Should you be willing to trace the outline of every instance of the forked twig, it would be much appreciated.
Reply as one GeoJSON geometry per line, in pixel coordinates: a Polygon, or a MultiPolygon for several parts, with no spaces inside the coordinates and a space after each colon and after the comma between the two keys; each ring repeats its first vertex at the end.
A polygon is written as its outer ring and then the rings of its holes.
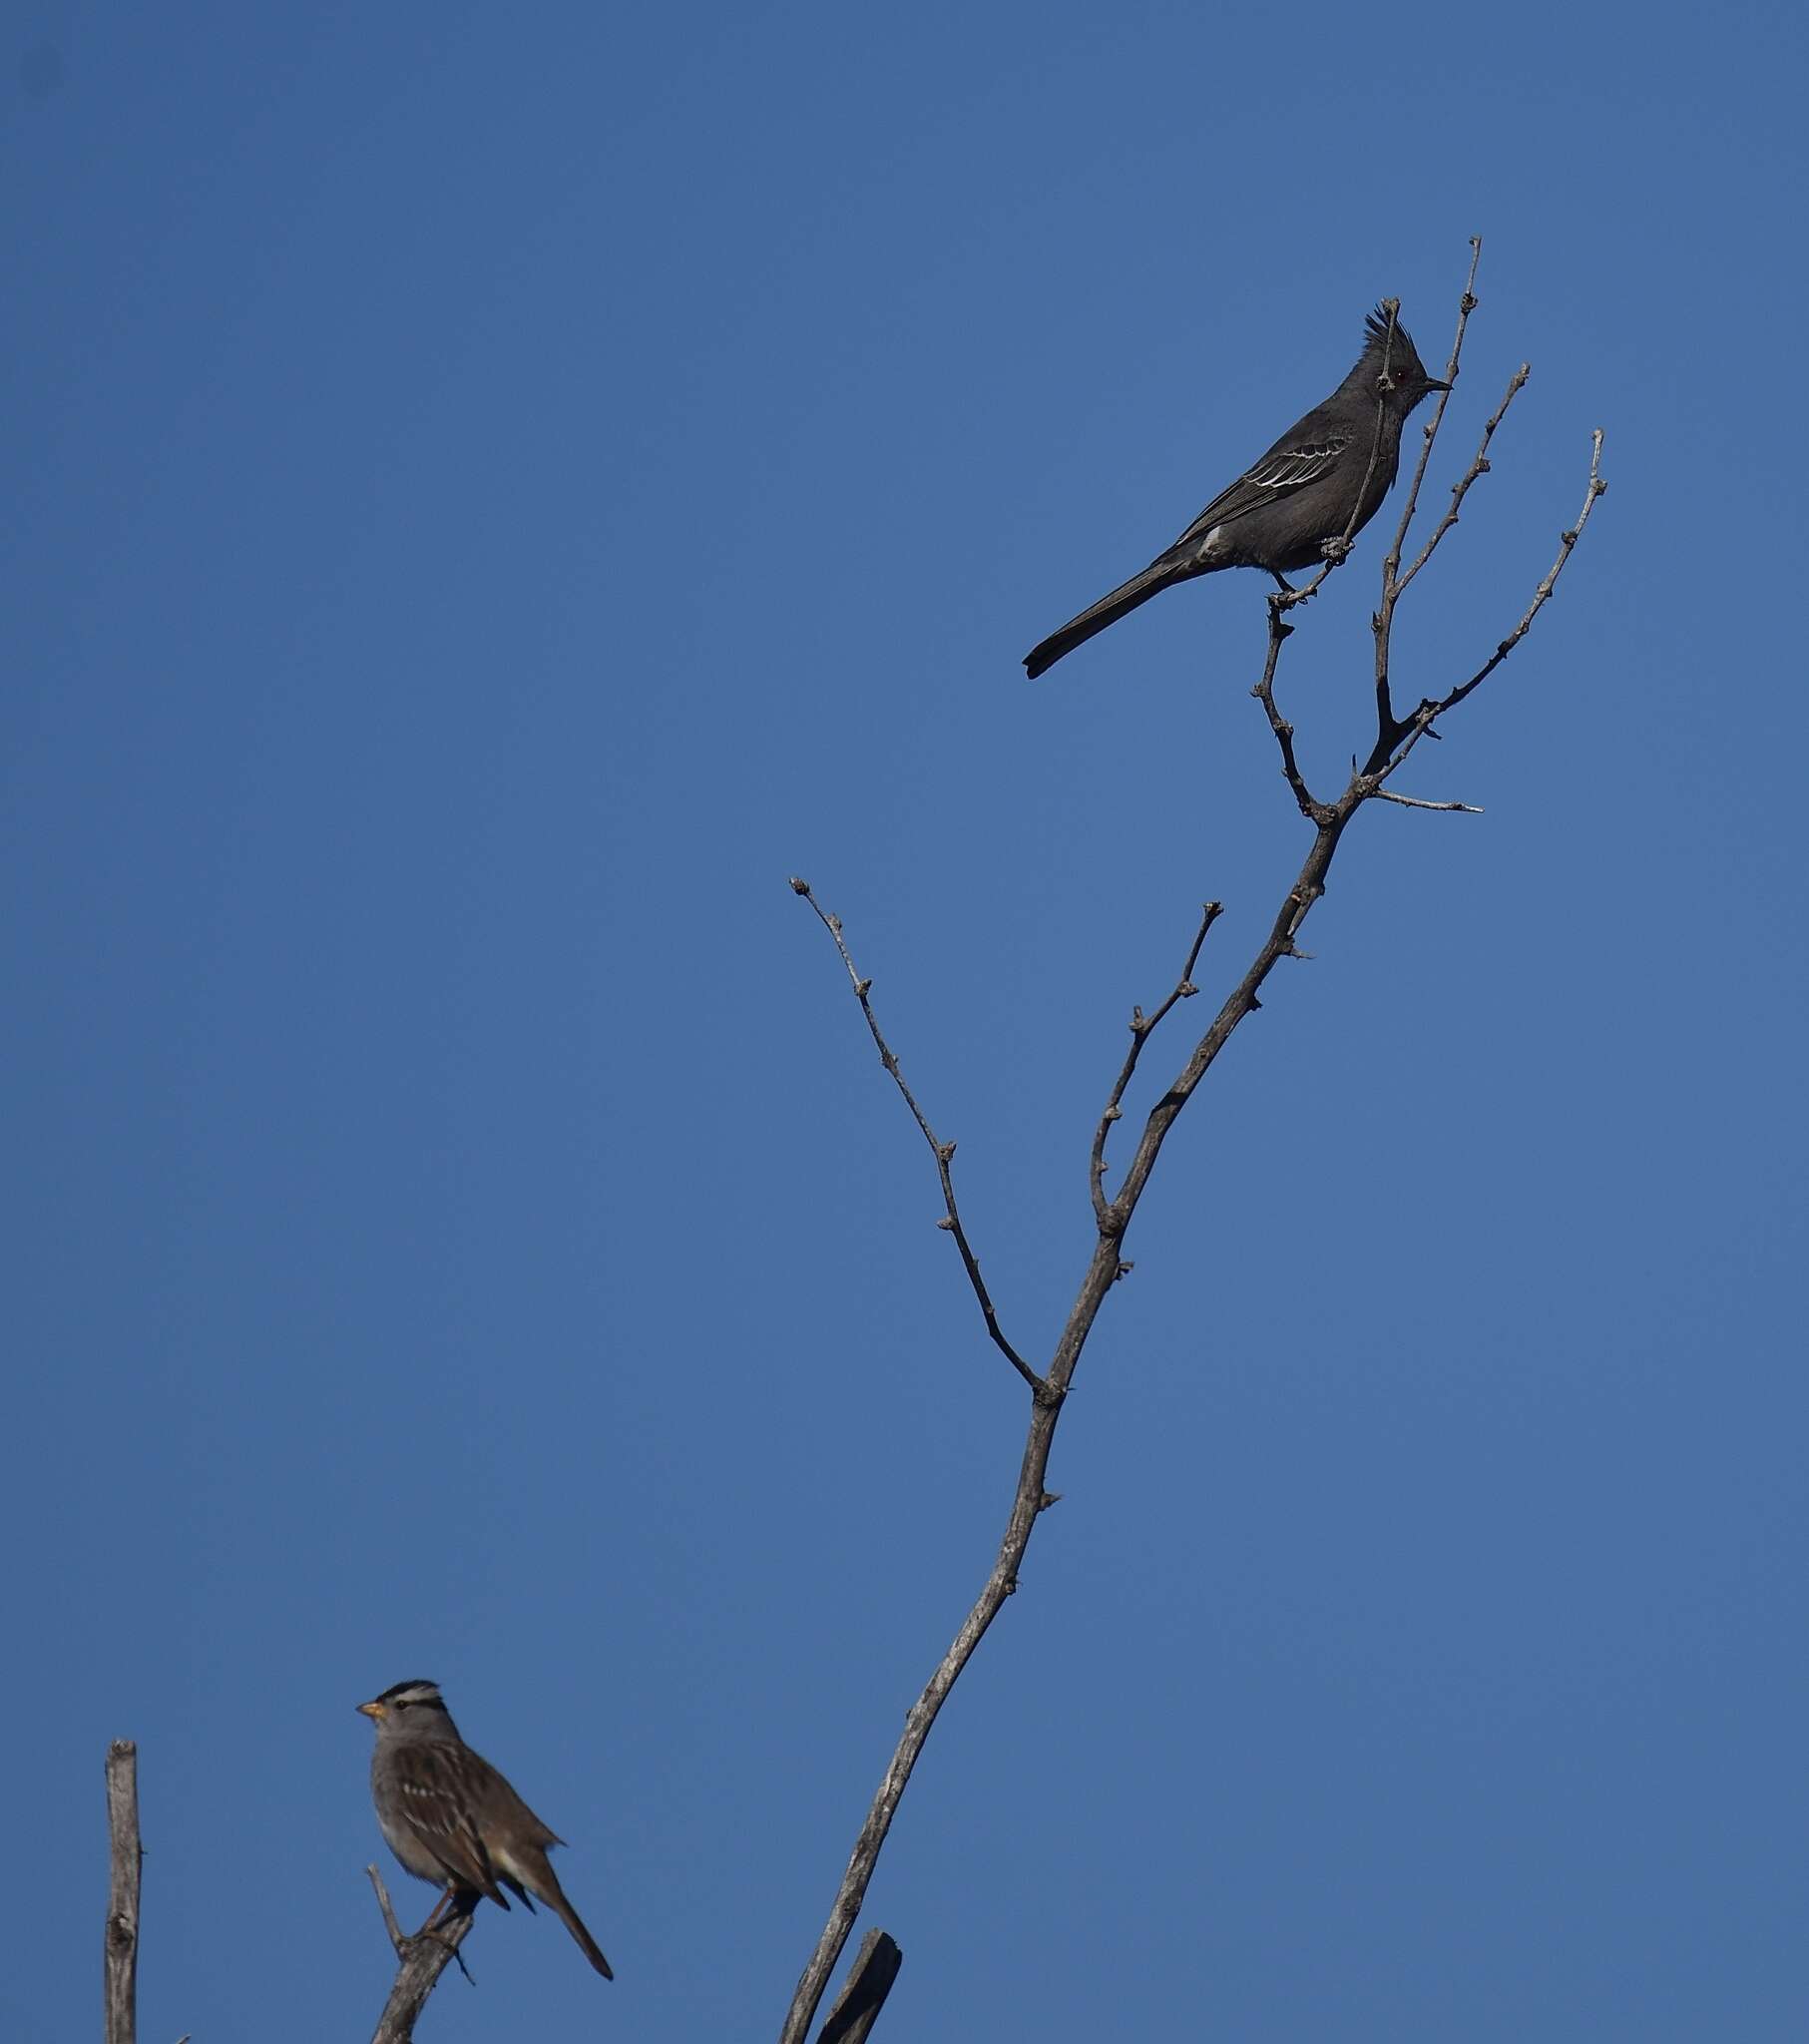
{"type": "Polygon", "coordinates": [[[400,1962],[371,2044],[408,2044],[424,2004],[447,1966],[455,1961],[469,1982],[472,1978],[459,1948],[471,1929],[475,1915],[471,1907],[456,1908],[434,1922],[444,1904],[438,1905],[421,1931],[411,1936],[402,1932],[379,1870],[373,1862],[366,1869],[376,1895],[385,1926],[400,1962]]]}
{"type": "MultiPolygon", "coordinates": [[[[1488,468],[1486,449],[1526,374],[1523,369],[1486,428],[1478,455],[1454,491],[1451,506],[1406,577],[1398,575],[1399,559],[1443,405],[1430,425],[1394,547],[1384,566],[1383,605],[1376,622],[1378,739],[1335,802],[1314,798],[1295,761],[1292,727],[1275,707],[1274,681],[1281,648],[1293,631],[1284,614],[1312,594],[1337,562],[1331,558],[1308,588],[1269,597],[1269,644],[1262,678],[1252,692],[1263,705],[1295,803],[1313,826],[1313,843],[1255,955],[1170,1083],[1151,1106],[1116,1197],[1107,1199],[1105,1150],[1145,1046],[1157,1025],[1195,990],[1192,975],[1220,903],[1205,903],[1179,981],[1151,1016],[1132,1011],[1132,1041],[1093,1136],[1089,1185],[1097,1235],[1081,1283],[1044,1375],[1038,1375],[1004,1339],[956,1208],[949,1167],[954,1145],[941,1145],[905,1082],[872,1011],[869,986],[852,963],[838,919],[824,912],[803,880],[791,881],[832,935],[881,1058],[937,1159],[948,1217],[991,1336],[1032,1389],[1029,1425],[1008,1524],[986,1584],[914,1706],[860,1828],[820,1939],[796,1985],[779,2044],[801,2044],[862,1903],[896,1809],[941,1707],[1018,1581],[1018,1573],[1039,1517],[1057,1498],[1046,1486],[1050,1453],[1066,1397],[1101,1305],[1129,1267],[1121,1256],[1127,1231],[1174,1122],[1243,1019],[1261,1006],[1260,990],[1280,959],[1301,956],[1295,940],[1319,898],[1343,833],[1365,802],[1382,799],[1406,807],[1477,813],[1471,804],[1399,795],[1383,784],[1439,719],[1471,695],[1523,638],[1550,596],[1604,485],[1599,476],[1601,432],[1593,434],[1588,488],[1583,511],[1517,627],[1473,677],[1397,722],[1388,697],[1387,659],[1394,604],[1452,526],[1470,484],[1488,468]]],[[[1480,239],[1475,240],[1452,356],[1452,381],[1474,297],[1480,239]]]]}
{"type": "Polygon", "coordinates": [[[1516,626],[1472,676],[1440,699],[1425,701],[1411,719],[1397,729],[1396,742],[1379,770],[1366,769],[1376,793],[1425,736],[1437,737],[1436,723],[1470,696],[1494,673],[1528,634],[1536,618],[1550,600],[1585,528],[1594,505],[1608,487],[1599,473],[1604,434],[1598,427],[1591,432],[1591,451],[1583,501],[1575,524],[1561,533],[1558,553],[1516,626]]]}
{"type": "Polygon", "coordinates": [[[1432,447],[1459,377],[1463,345],[1470,316],[1480,302],[1473,291],[1480,263],[1482,237],[1470,237],[1471,262],[1461,295],[1453,344],[1447,360],[1445,381],[1453,388],[1440,392],[1432,415],[1423,428],[1421,450],[1411,476],[1399,523],[1383,564],[1384,589],[1392,585],[1408,533],[1416,513],[1419,494],[1431,455],[1432,447]]]}
{"type": "Polygon", "coordinates": [[[1199,991],[1191,978],[1209,929],[1223,912],[1222,903],[1214,901],[1202,905],[1201,918],[1176,985],[1155,1010],[1146,1017],[1140,1006],[1133,1008],[1131,1023],[1131,1043],[1095,1132],[1092,1153],[1090,1183],[1096,1218],[1102,1228],[1107,1227],[1111,1209],[1104,1192],[1106,1145],[1112,1125],[1123,1117],[1121,1103],[1139,1062],[1143,1048],[1162,1021],[1179,1001],[1192,997],[1199,991]]]}

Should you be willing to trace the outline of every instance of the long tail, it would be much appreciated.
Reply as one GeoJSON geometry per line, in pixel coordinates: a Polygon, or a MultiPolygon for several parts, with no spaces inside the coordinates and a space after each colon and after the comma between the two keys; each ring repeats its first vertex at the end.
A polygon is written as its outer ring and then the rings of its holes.
{"type": "Polygon", "coordinates": [[[1090,607],[1034,648],[1023,660],[1029,678],[1035,680],[1060,659],[1173,583],[1191,578],[1199,569],[1183,569],[1166,554],[1090,607]]]}
{"type": "Polygon", "coordinates": [[[540,1899],[557,1913],[596,1971],[607,1979],[615,1978],[611,1966],[549,1870],[550,1887],[540,1891],[540,1899]]]}

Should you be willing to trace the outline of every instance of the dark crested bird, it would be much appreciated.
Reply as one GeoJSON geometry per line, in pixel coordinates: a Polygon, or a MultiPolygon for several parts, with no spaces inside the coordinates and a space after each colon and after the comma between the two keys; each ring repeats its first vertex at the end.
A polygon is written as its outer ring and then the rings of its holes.
{"type": "Polygon", "coordinates": [[[1173,584],[1227,568],[1252,567],[1267,571],[1286,590],[1285,574],[1320,564],[1327,543],[1363,530],[1396,480],[1404,422],[1426,395],[1452,386],[1428,375],[1406,330],[1380,306],[1366,318],[1363,352],[1335,392],[1282,435],[1256,463],[1210,502],[1165,552],[1034,648],[1023,664],[1033,680],[1078,646],[1173,584]]]}
{"type": "Polygon", "coordinates": [[[505,1887],[533,1911],[530,1896],[554,1910],[599,1974],[613,1979],[611,1966],[562,1890],[546,1848],[563,1842],[526,1804],[501,1774],[463,1742],[435,1683],[419,1679],[394,1685],[373,1700],[355,1707],[376,1725],[370,1784],[379,1825],[390,1848],[407,1872],[446,1891],[429,1924],[462,1898],[468,1908],[483,1896],[508,1909],[505,1887]]]}

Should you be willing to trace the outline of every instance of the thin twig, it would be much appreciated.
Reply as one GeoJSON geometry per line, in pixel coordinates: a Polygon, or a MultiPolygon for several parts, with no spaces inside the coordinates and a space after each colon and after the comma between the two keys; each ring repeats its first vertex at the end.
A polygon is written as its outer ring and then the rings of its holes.
{"type": "Polygon", "coordinates": [[[1400,730],[1396,747],[1378,772],[1374,772],[1375,790],[1402,765],[1424,736],[1438,736],[1433,728],[1437,721],[1468,698],[1502,664],[1527,635],[1540,612],[1549,601],[1583,532],[1595,502],[1608,487],[1599,473],[1604,434],[1598,427],[1591,432],[1591,450],[1584,500],[1575,525],[1561,533],[1558,553],[1517,625],[1476,673],[1441,699],[1426,702],[1400,730]]]}
{"type": "Polygon", "coordinates": [[[840,918],[824,910],[816,900],[807,881],[793,875],[788,884],[807,901],[833,939],[885,1069],[889,1073],[935,1157],[946,1210],[941,1226],[954,1237],[991,1339],[1035,1393],[1046,1396],[1048,1387],[1006,1337],[960,1217],[950,1169],[957,1145],[939,1141],[904,1077],[898,1060],[881,1031],[870,1000],[871,980],[860,976],[844,940],[840,918]]]}
{"type": "Polygon", "coordinates": [[[1324,875],[1357,800],[1335,804],[1252,964],[1147,1119],[1118,1197],[1108,1204],[1081,1285],[1056,1345],[1041,1393],[1035,1397],[1007,1528],[986,1583],[927,1685],[906,1715],[905,1728],[864,1818],[819,1942],[798,1981],[779,2044],[803,2044],[810,2021],[856,1918],[897,1808],[942,1705],[1018,1582],[1019,1570],[1040,1514],[1058,1499],[1046,1486],[1049,1458],[1064,1402],[1100,1307],[1127,1268],[1121,1254],[1123,1239],[1172,1123],[1243,1017],[1259,1008],[1258,989],[1280,958],[1297,955],[1293,935],[1324,890],[1324,875]]]}
{"type": "MultiPolygon", "coordinates": [[[[1314,804],[1292,763],[1291,732],[1273,709],[1272,686],[1283,631],[1271,634],[1270,657],[1257,695],[1263,697],[1296,800],[1315,823],[1312,847],[1249,966],[1148,1116],[1116,1199],[1103,1199],[1103,1143],[1150,1028],[1192,988],[1191,973],[1218,904],[1207,904],[1180,983],[1144,1028],[1133,1021],[1133,1046],[1095,1137],[1093,1178],[1096,1243],[1044,1378],[1012,1359],[1037,1388],[1007,1526],[987,1582],[914,1706],[861,1825],[821,1936],[797,1983],[779,2044],[801,2044],[863,1901],[895,1813],[941,1707],[1010,1595],[1040,1516],[1058,1497],[1045,1486],[1052,1446],[1070,1385],[1101,1306],[1127,1266],[1121,1256],[1124,1239],[1172,1125],[1242,1020],[1260,1007],[1260,989],[1281,958],[1301,956],[1295,938],[1319,898],[1346,827],[1366,801],[1385,797],[1415,807],[1468,808],[1395,795],[1380,784],[1401,761],[1383,753],[1354,774],[1335,803],[1314,804]]],[[[1578,540],[1601,483],[1598,473],[1601,434],[1596,432],[1585,508],[1517,630],[1484,669],[1440,702],[1423,704],[1406,726],[1393,727],[1404,757],[1438,718],[1469,696],[1527,632],[1578,540]]],[[[954,1218],[944,1153],[899,1077],[835,921],[810,902],[834,936],[881,1054],[944,1169],[945,1194],[954,1218]]],[[[1387,634],[1378,634],[1378,659],[1386,675],[1387,634]]],[[[807,885],[794,879],[794,889],[809,898],[807,885]]]]}
{"type": "Polygon", "coordinates": [[[136,2033],[136,1968],[139,1944],[142,1855],[137,1789],[137,1750],[135,1742],[122,1740],[110,1743],[105,1769],[110,1842],[110,1894],[104,1933],[105,2044],[134,2044],[136,2033]]]}
{"type": "MultiPolygon", "coordinates": [[[[1418,498],[1437,434],[1453,392],[1450,388],[1440,393],[1433,414],[1422,429],[1422,448],[1412,474],[1397,529],[1383,563],[1383,592],[1394,586],[1394,578],[1417,507],[1418,498]]],[[[1460,371],[1461,355],[1469,317],[1479,303],[1474,291],[1482,246],[1481,236],[1470,237],[1471,264],[1460,300],[1456,329],[1447,364],[1446,382],[1455,387],[1460,371]]]]}
{"type": "Polygon", "coordinates": [[[399,1956],[405,1956],[408,1942],[394,1911],[389,1893],[375,1862],[367,1864],[366,1871],[373,1887],[393,1946],[399,1956]]]}
{"type": "Polygon", "coordinates": [[[1382,299],[1380,307],[1386,316],[1382,366],[1377,382],[1376,423],[1367,465],[1346,526],[1338,543],[1338,554],[1327,559],[1340,560],[1347,556],[1368,490],[1376,470],[1386,429],[1387,397],[1392,388],[1392,355],[1398,332],[1399,299],[1394,296],[1382,299]]]}
{"type": "Polygon", "coordinates": [[[1198,990],[1191,977],[1209,929],[1222,912],[1222,903],[1213,900],[1202,905],[1201,917],[1176,986],[1153,1012],[1146,1016],[1140,1006],[1133,1008],[1131,1024],[1131,1043],[1095,1132],[1091,1158],[1090,1183],[1096,1220],[1105,1227],[1111,1210],[1104,1194],[1105,1152],[1110,1129],[1122,1116],[1121,1103],[1134,1073],[1144,1047],[1158,1026],[1180,1000],[1192,997],[1198,990]]]}
{"type": "Polygon", "coordinates": [[[1282,647],[1295,628],[1285,621],[1286,600],[1279,591],[1267,597],[1269,618],[1267,651],[1262,676],[1250,692],[1261,704],[1279,748],[1284,775],[1303,816],[1317,824],[1325,807],[1313,796],[1299,769],[1294,747],[1294,726],[1280,715],[1273,698],[1274,679],[1282,647]]]}
{"type": "Polygon", "coordinates": [[[1585,496],[1576,524],[1561,534],[1559,550],[1552,566],[1542,580],[1521,620],[1479,671],[1440,702],[1436,708],[1439,716],[1462,702],[1493,673],[1528,634],[1536,617],[1553,596],[1558,582],[1574,552],[1597,499],[1605,492],[1607,485],[1599,473],[1604,434],[1599,427],[1591,432],[1591,451],[1585,496]]]}
{"type": "Polygon", "coordinates": [[[1127,1231],[1171,1126],[1242,1020],[1260,1007],[1259,990],[1281,958],[1301,956],[1294,940],[1315,903],[1323,896],[1325,879],[1345,828],[1359,804],[1346,798],[1329,808],[1301,870],[1277,912],[1267,938],[1170,1085],[1148,1114],[1144,1129],[1118,1196],[1109,1209],[1107,1232],[1120,1240],[1127,1231]]]}
{"type": "MultiPolygon", "coordinates": [[[[1485,429],[1482,446],[1470,471],[1457,484],[1447,513],[1408,575],[1397,579],[1400,557],[1439,430],[1452,390],[1441,391],[1433,415],[1425,427],[1401,517],[1382,568],[1382,598],[1373,621],[1378,735],[1368,767],[1373,771],[1405,728],[1395,720],[1389,684],[1388,654],[1394,605],[1452,525],[1469,487],[1488,467],[1486,456],[1489,441],[1527,372],[1524,366],[1502,405],[1485,429]]],[[[1275,707],[1273,688],[1286,610],[1315,591],[1328,571],[1323,571],[1304,592],[1269,597],[1270,638],[1263,679],[1252,692],[1260,701],[1282,752],[1284,773],[1304,817],[1318,825],[1330,811],[1311,795],[1298,768],[1293,746],[1294,729],[1275,707]]],[[[1461,370],[1461,357],[1469,316],[1478,303],[1474,290],[1482,244],[1480,237],[1471,237],[1471,261],[1463,292],[1445,381],[1454,387],[1461,370]]],[[[1387,377],[1387,356],[1397,327],[1398,299],[1383,300],[1389,321],[1383,373],[1387,377]]],[[[1350,527],[1330,554],[1334,565],[1349,552],[1350,527]]],[[[1366,492],[1378,449],[1374,448],[1362,488],[1366,492]]],[[[1352,525],[1364,498],[1361,490],[1352,513],[1352,525]]],[[[1382,424],[1379,410],[1377,448],[1382,424]]]]}
{"type": "Polygon", "coordinates": [[[474,1921],[473,1907],[453,1910],[433,1929],[425,1927],[412,1937],[401,1933],[377,1868],[367,1868],[400,1963],[371,2044],[408,2044],[425,2001],[449,1964],[456,1960],[468,1981],[471,1977],[459,1949],[474,1921]]]}
{"type": "Polygon", "coordinates": [[[1375,798],[1418,809],[1471,814],[1481,814],[1486,812],[1483,807],[1454,800],[1432,800],[1404,795],[1379,786],[1374,793],[1375,798]]]}
{"type": "Polygon", "coordinates": [[[1269,595],[1272,653],[1274,627],[1288,610],[1311,601],[1330,574],[1349,557],[1364,498],[1375,471],[1386,430],[1387,402],[1393,348],[1398,328],[1399,298],[1387,297],[1378,307],[1386,316],[1382,366],[1378,382],[1376,422],[1364,475],[1342,534],[1323,545],[1324,562],[1311,581],[1296,591],[1284,587],[1269,595]]]}
{"type": "Polygon", "coordinates": [[[1454,485],[1450,502],[1439,523],[1410,567],[1392,585],[1392,598],[1397,599],[1427,564],[1438,545],[1458,521],[1462,503],[1475,481],[1491,470],[1488,452],[1491,441],[1515,398],[1530,378],[1530,363],[1522,362],[1513,376],[1499,405],[1486,421],[1479,446],[1470,466],[1454,485]]]}
{"type": "MultiPolygon", "coordinates": [[[[1441,392],[1433,414],[1422,430],[1422,443],[1395,535],[1382,564],[1380,601],[1372,619],[1377,736],[1365,770],[1377,769],[1404,729],[1394,716],[1389,665],[1393,614],[1406,583],[1398,577],[1400,560],[1417,506],[1419,494],[1452,391],[1441,392]]],[[[1472,236],[1470,269],[1460,299],[1458,318],[1445,381],[1454,387],[1461,373],[1461,356],[1470,316],[1478,302],[1474,290],[1482,247],[1481,236],[1472,236]]],[[[1461,483],[1458,500],[1468,488],[1473,475],[1461,483]]]]}

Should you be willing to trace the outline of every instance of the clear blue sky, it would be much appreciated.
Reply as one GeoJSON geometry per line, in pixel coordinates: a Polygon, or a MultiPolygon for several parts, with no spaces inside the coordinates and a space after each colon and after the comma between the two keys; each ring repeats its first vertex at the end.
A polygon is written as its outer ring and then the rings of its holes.
{"type": "MultiPolygon", "coordinates": [[[[1802,140],[1798,11],[918,7],[86,6],[50,0],[9,15],[0,77],[9,502],[0,747],[9,1736],[18,1853],[0,2031],[13,2044],[97,2034],[106,1740],[141,1741],[147,1872],[141,2035],[364,2036],[391,1970],[361,1868],[377,1851],[357,1701],[403,1676],[441,1680],[465,1729],[572,1842],[565,1878],[621,1975],[603,1987],[551,1919],[488,1914],[423,2036],[772,2037],[898,1726],[989,1565],[1017,1466],[1025,1403],[965,1294],[925,1157],[789,872],[839,912],[937,1128],[957,1140],[967,1216],[1019,1344],[1046,1352],[1089,1247],[1086,1152],[1132,1006],[1167,989],[1205,896],[1228,903],[1200,974],[1215,999],[1270,918],[1304,846],[1256,706],[1261,579],[1227,575],[1166,596],[1030,686],[1023,651],[1150,555],[1346,368],[1379,294],[1442,357],[1473,232],[1488,245],[1462,384],[1435,474],[1450,478],[1517,362],[1535,373],[1397,650],[1410,697],[1465,674],[1515,620],[1582,498],[1589,428],[1606,427],[1609,495],[1542,627],[1402,784],[1486,815],[1364,814],[1306,941],[1173,1140],[1066,1416],[1031,1565],[929,1748],[871,1899],[907,1953],[884,2038],[1329,2040],[1796,2040],[1808,2033],[1802,1145],[1803,406],[1802,140]]],[[[1378,523],[1290,646],[1282,697],[1322,781],[1364,739],[1378,523]]]]}

